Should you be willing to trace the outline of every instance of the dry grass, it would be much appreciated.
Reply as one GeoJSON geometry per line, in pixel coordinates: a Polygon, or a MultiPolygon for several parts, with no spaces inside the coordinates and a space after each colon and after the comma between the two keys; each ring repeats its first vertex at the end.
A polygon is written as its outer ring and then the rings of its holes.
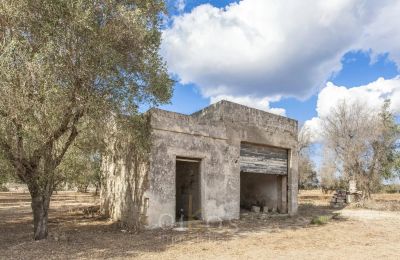
{"type": "MultiPolygon", "coordinates": [[[[345,209],[341,211],[341,218],[332,218],[334,211],[328,207],[329,197],[317,192],[302,192],[300,196],[300,209],[298,217],[275,217],[250,214],[239,220],[208,227],[200,223],[193,224],[188,231],[182,232],[170,230],[157,230],[134,234],[123,231],[116,225],[104,219],[85,215],[82,209],[97,204],[97,198],[89,194],[67,193],[54,195],[50,215],[50,228],[51,236],[45,241],[36,242],[31,240],[32,230],[29,195],[16,193],[0,193],[0,258],[5,259],[104,259],[108,258],[123,259],[135,258],[144,259],[231,259],[300,258],[304,259],[377,258],[398,258],[400,254],[400,212],[385,212],[360,209],[345,209]],[[312,219],[320,216],[326,216],[327,224],[320,226],[310,224],[312,219]]],[[[388,201],[400,199],[392,194],[379,195],[379,199],[388,201]]]]}
{"type": "Polygon", "coordinates": [[[330,192],[327,194],[322,193],[321,190],[300,190],[298,199],[300,204],[304,204],[309,203],[315,205],[325,206],[329,206],[329,202],[334,192],[330,192]]]}

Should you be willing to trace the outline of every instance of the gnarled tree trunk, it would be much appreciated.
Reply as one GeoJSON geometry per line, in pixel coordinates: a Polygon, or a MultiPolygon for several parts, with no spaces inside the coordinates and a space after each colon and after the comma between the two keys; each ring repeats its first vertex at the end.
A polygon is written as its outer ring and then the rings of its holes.
{"type": "Polygon", "coordinates": [[[46,156],[44,156],[42,166],[43,164],[43,169],[35,169],[30,172],[29,176],[32,176],[28,183],[28,188],[32,199],[31,206],[33,215],[34,233],[34,240],[39,240],[46,239],[48,235],[48,214],[50,203],[51,197],[55,186],[54,183],[54,177],[56,165],[56,161],[55,161],[50,157],[51,153],[51,149],[48,149],[46,156]]]}
{"type": "Polygon", "coordinates": [[[51,195],[49,194],[42,194],[40,195],[32,195],[32,201],[31,205],[33,213],[34,233],[34,239],[37,240],[46,239],[48,235],[48,213],[51,195]]]}

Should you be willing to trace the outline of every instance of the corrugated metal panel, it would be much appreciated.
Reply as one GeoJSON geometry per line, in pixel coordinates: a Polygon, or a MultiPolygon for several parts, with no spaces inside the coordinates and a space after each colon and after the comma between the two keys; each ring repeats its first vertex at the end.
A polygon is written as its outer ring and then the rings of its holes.
{"type": "Polygon", "coordinates": [[[264,146],[250,144],[246,143],[242,143],[240,153],[240,168],[242,172],[246,172],[261,173],[270,174],[287,175],[288,171],[288,152],[286,149],[264,146]]]}

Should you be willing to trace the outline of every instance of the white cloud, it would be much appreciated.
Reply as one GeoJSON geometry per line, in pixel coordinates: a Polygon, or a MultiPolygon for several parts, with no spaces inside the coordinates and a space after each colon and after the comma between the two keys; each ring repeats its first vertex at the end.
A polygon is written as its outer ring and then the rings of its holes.
{"type": "Polygon", "coordinates": [[[366,28],[363,33],[363,36],[357,44],[361,47],[365,49],[371,49],[375,55],[388,52],[390,58],[396,62],[399,67],[400,63],[400,21],[399,17],[400,11],[400,1],[396,0],[386,0],[381,3],[385,6],[379,10],[375,18],[366,28]]]}
{"type": "Polygon", "coordinates": [[[305,122],[305,126],[309,128],[312,134],[313,141],[321,141],[321,118],[327,116],[336,105],[343,100],[350,104],[353,103],[358,103],[363,104],[375,111],[379,111],[381,109],[385,99],[391,99],[390,111],[396,114],[400,114],[400,75],[392,79],[387,79],[381,78],[369,84],[361,86],[349,88],[342,86],[337,86],[330,82],[328,82],[326,87],[319,92],[316,111],[317,109],[318,116],[311,119],[305,122]]]}
{"type": "Polygon", "coordinates": [[[261,98],[249,96],[244,96],[238,97],[223,95],[218,95],[220,96],[211,97],[211,103],[215,103],[221,100],[226,100],[241,104],[247,106],[255,108],[276,114],[284,116],[286,115],[286,113],[285,109],[281,108],[271,108],[270,106],[270,102],[272,102],[280,100],[280,97],[275,97],[271,98],[269,97],[261,98]]]}
{"type": "MultiPolygon", "coordinates": [[[[200,89],[203,96],[215,99],[219,96],[227,96],[238,99],[253,97],[273,97],[277,96],[305,98],[325,84],[326,79],[333,73],[340,71],[342,54],[355,49],[372,49],[373,53],[390,52],[390,57],[400,64],[400,23],[398,17],[400,10],[400,1],[392,0],[377,1],[373,0],[283,0],[277,1],[255,0],[244,0],[221,9],[207,4],[196,7],[189,13],[174,16],[172,26],[164,31],[161,51],[168,63],[170,71],[178,76],[182,83],[195,83],[200,89]]],[[[256,102],[248,102],[259,104],[261,98],[256,102]]]]}
{"type": "Polygon", "coordinates": [[[313,117],[312,119],[308,120],[304,123],[303,127],[309,131],[310,136],[310,140],[313,144],[314,143],[322,141],[322,136],[321,131],[322,133],[321,123],[322,123],[320,118],[318,117],[313,117]]]}

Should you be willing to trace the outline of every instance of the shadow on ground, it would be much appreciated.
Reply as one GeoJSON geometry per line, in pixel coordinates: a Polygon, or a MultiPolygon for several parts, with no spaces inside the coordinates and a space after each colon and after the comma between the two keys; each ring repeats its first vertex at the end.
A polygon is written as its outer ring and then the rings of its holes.
{"type": "Polygon", "coordinates": [[[96,203],[96,197],[84,194],[68,193],[57,194],[53,197],[49,223],[50,237],[45,241],[32,241],[32,220],[29,199],[28,195],[19,195],[4,193],[0,193],[0,255],[5,258],[32,259],[43,259],[43,257],[52,259],[69,258],[89,258],[134,257],[143,253],[164,251],[169,247],[183,243],[194,243],[208,241],[224,241],[246,236],[255,232],[269,232],[273,233],[306,228],[320,228],[310,224],[313,217],[323,215],[330,216],[334,214],[334,210],[325,205],[300,204],[298,217],[283,217],[259,214],[248,214],[239,220],[207,225],[203,223],[195,223],[190,225],[186,231],[182,232],[169,229],[162,229],[142,232],[138,234],[131,233],[106,220],[96,217],[85,216],[81,209],[96,203]]]}

